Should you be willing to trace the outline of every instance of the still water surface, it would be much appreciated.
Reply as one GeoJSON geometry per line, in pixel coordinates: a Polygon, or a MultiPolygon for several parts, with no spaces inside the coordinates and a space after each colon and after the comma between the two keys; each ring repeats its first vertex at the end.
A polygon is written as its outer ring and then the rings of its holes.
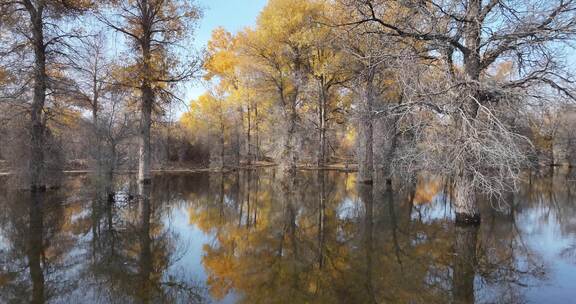
{"type": "Polygon", "coordinates": [[[40,195],[13,191],[4,182],[0,188],[0,303],[424,303],[576,303],[576,224],[575,183],[563,175],[534,179],[522,186],[520,193],[508,196],[501,203],[483,203],[483,223],[480,228],[455,226],[447,194],[439,181],[430,179],[394,192],[376,186],[356,185],[355,174],[332,172],[302,172],[294,179],[281,179],[273,170],[226,173],[168,174],[155,176],[151,188],[140,188],[128,177],[119,177],[113,184],[99,182],[88,176],[69,176],[61,189],[40,195]],[[506,209],[497,213],[491,205],[506,209]]]}

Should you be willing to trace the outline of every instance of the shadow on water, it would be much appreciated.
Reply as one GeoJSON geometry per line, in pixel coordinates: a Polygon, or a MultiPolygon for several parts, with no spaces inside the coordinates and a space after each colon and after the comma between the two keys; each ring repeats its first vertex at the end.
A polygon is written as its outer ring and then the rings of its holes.
{"type": "Polygon", "coordinates": [[[61,190],[34,194],[0,188],[0,303],[183,303],[206,302],[241,303],[519,303],[530,302],[567,303],[576,295],[571,285],[576,277],[576,211],[573,179],[569,176],[532,177],[516,194],[506,196],[504,211],[494,211],[494,202],[483,202],[484,223],[478,228],[454,225],[449,196],[442,181],[426,178],[395,191],[385,185],[356,185],[355,174],[324,171],[312,171],[286,175],[271,170],[207,174],[167,174],[155,176],[151,185],[141,187],[130,176],[119,176],[114,179],[85,176],[69,177],[61,190]]]}

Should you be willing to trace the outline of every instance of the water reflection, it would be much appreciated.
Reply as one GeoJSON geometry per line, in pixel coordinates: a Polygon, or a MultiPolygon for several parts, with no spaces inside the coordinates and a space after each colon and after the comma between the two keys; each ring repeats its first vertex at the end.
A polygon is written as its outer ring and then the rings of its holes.
{"type": "Polygon", "coordinates": [[[0,279],[0,302],[31,303],[149,303],[200,302],[202,294],[200,286],[180,269],[172,267],[184,252],[178,235],[164,224],[164,220],[171,207],[164,193],[165,188],[154,191],[149,186],[139,188],[136,195],[129,195],[134,184],[129,181],[119,181],[120,188],[117,196],[108,185],[104,196],[99,190],[103,188],[90,179],[82,177],[70,181],[65,187],[66,191],[38,193],[3,191],[1,207],[5,211],[0,222],[0,279]]]}
{"type": "Polygon", "coordinates": [[[287,176],[268,170],[225,173],[156,176],[151,186],[140,186],[127,176],[114,179],[85,176],[70,177],[61,191],[33,194],[0,189],[0,302],[31,303],[192,303],[196,302],[281,303],[517,303],[530,302],[567,303],[576,295],[571,285],[576,276],[576,207],[573,202],[574,183],[569,175],[529,179],[518,194],[508,196],[504,202],[483,202],[484,221],[481,227],[454,226],[448,193],[438,179],[421,179],[416,185],[408,184],[395,191],[385,185],[356,185],[355,174],[309,171],[287,176]],[[495,205],[507,207],[495,212],[495,205]]]}

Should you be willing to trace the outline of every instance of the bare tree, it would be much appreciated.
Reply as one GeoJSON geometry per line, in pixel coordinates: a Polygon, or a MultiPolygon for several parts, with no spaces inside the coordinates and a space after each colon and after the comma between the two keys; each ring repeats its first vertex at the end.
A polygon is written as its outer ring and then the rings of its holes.
{"type": "Polygon", "coordinates": [[[387,110],[385,115],[404,115],[408,113],[422,122],[417,132],[425,143],[413,150],[420,161],[421,167],[452,176],[454,181],[453,187],[454,203],[458,222],[479,223],[480,216],[475,197],[476,190],[496,195],[515,186],[519,170],[525,165],[521,142],[526,140],[514,127],[517,122],[512,117],[511,111],[517,114],[553,95],[574,99],[573,78],[563,63],[562,46],[576,37],[576,1],[568,0],[538,1],[527,0],[453,1],[427,0],[422,1],[342,0],[361,17],[345,24],[352,27],[368,23],[379,27],[374,33],[383,37],[400,38],[407,43],[423,45],[427,51],[418,57],[427,60],[425,75],[410,73],[420,69],[403,69],[405,79],[411,79],[409,87],[405,88],[405,102],[387,110]],[[494,77],[498,66],[510,62],[512,68],[507,77],[499,79],[494,77]],[[392,10],[408,12],[404,14],[391,14],[392,10]]]}
{"type": "Polygon", "coordinates": [[[81,40],[76,52],[72,58],[71,67],[71,80],[73,83],[73,87],[70,93],[71,102],[83,108],[88,110],[91,114],[93,133],[90,150],[94,161],[98,170],[102,167],[101,150],[104,125],[101,125],[99,115],[102,108],[103,99],[108,97],[113,86],[111,76],[112,63],[108,57],[107,53],[105,36],[103,32],[99,32],[94,35],[81,40]]]}

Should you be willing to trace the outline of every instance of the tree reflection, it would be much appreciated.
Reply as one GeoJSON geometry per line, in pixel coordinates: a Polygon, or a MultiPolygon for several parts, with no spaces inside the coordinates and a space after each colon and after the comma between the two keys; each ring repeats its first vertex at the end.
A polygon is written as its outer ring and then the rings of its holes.
{"type": "Polygon", "coordinates": [[[31,205],[29,209],[29,218],[30,222],[29,226],[28,245],[27,255],[32,285],[32,303],[45,303],[44,286],[44,274],[41,265],[41,259],[43,256],[43,246],[44,242],[43,237],[43,194],[39,192],[33,192],[31,196],[31,205]]]}
{"type": "Polygon", "coordinates": [[[123,303],[127,302],[144,303],[176,302],[193,303],[202,301],[201,290],[195,282],[183,274],[182,270],[175,266],[184,250],[179,242],[179,236],[166,227],[162,219],[171,210],[168,206],[174,204],[177,199],[171,190],[175,182],[170,178],[168,182],[153,180],[152,185],[138,184],[138,195],[121,194],[106,202],[104,212],[106,216],[99,218],[105,228],[102,233],[94,236],[91,250],[95,253],[89,268],[85,271],[85,278],[88,282],[104,287],[97,290],[99,300],[108,303],[123,303]],[[172,273],[168,275],[169,268],[172,273]]]}
{"type": "MultiPolygon", "coordinates": [[[[71,292],[75,287],[74,281],[64,275],[74,267],[76,261],[68,260],[72,257],[71,250],[74,236],[64,232],[71,228],[65,217],[68,212],[65,207],[59,204],[61,197],[54,193],[7,191],[3,190],[0,200],[0,207],[3,211],[0,216],[0,280],[0,301],[14,302],[43,303],[51,301],[71,292]]],[[[69,205],[68,210],[73,209],[69,205]]]]}
{"type": "Polygon", "coordinates": [[[443,181],[423,179],[396,189],[377,183],[372,185],[356,184],[355,175],[328,171],[299,172],[287,177],[272,170],[258,171],[253,170],[199,175],[165,175],[154,179],[151,186],[140,187],[128,177],[117,176],[112,184],[82,176],[71,178],[60,192],[35,193],[0,190],[0,302],[162,303],[186,303],[203,301],[208,291],[213,299],[223,299],[231,294],[242,303],[522,303],[527,289],[537,285],[547,278],[547,266],[528,238],[539,230],[550,226],[565,243],[557,258],[573,263],[576,209],[571,201],[575,183],[565,176],[531,180],[518,194],[510,195],[498,204],[511,206],[494,212],[494,201],[482,199],[484,219],[481,227],[462,227],[454,225],[449,196],[443,181]],[[181,226],[173,227],[174,216],[187,215],[189,222],[214,239],[203,244],[202,265],[206,272],[206,291],[195,280],[186,264],[188,246],[181,226]]]}
{"type": "Polygon", "coordinates": [[[140,188],[138,193],[129,195],[130,179],[119,178],[117,186],[98,184],[98,180],[90,180],[85,177],[69,180],[64,191],[46,192],[23,192],[0,190],[0,208],[5,211],[0,214],[0,302],[50,303],[55,302],[122,303],[196,303],[202,301],[202,288],[177,264],[187,248],[179,241],[179,236],[166,226],[163,220],[178,200],[172,195],[166,195],[174,181],[166,183],[157,182],[151,187],[140,188]]]}
{"type": "Polygon", "coordinates": [[[452,291],[454,298],[454,303],[464,304],[475,303],[474,287],[475,273],[478,263],[476,254],[477,252],[478,226],[472,225],[464,226],[456,225],[455,229],[454,244],[453,273],[452,291]]]}
{"type": "Polygon", "coordinates": [[[345,175],[332,172],[298,173],[288,180],[263,178],[257,189],[253,180],[253,174],[242,173],[236,178],[221,180],[225,183],[240,183],[239,187],[222,186],[218,189],[243,189],[241,195],[229,193],[214,194],[215,198],[221,197],[240,198],[240,202],[222,205],[210,203],[210,198],[198,202],[191,209],[193,223],[206,217],[201,214],[228,214],[228,219],[241,217],[240,221],[204,220],[199,226],[208,231],[216,232],[217,243],[205,245],[203,263],[209,274],[208,284],[212,295],[219,300],[232,291],[239,293],[241,303],[299,303],[304,302],[327,303],[379,303],[383,302],[404,303],[473,303],[487,299],[518,299],[518,291],[527,281],[538,277],[542,270],[534,254],[520,244],[518,232],[508,227],[498,228],[514,219],[500,217],[484,228],[455,226],[449,217],[435,217],[435,209],[443,210],[448,201],[436,198],[443,195],[442,183],[428,184],[423,183],[396,193],[385,185],[358,185],[354,192],[347,185],[351,183],[345,175]],[[258,198],[258,225],[253,225],[247,214],[253,214],[253,198],[258,198]],[[217,205],[224,211],[210,211],[217,205]],[[432,202],[422,202],[427,195],[432,202]],[[437,188],[436,192],[430,195],[433,188],[437,188]]]}

